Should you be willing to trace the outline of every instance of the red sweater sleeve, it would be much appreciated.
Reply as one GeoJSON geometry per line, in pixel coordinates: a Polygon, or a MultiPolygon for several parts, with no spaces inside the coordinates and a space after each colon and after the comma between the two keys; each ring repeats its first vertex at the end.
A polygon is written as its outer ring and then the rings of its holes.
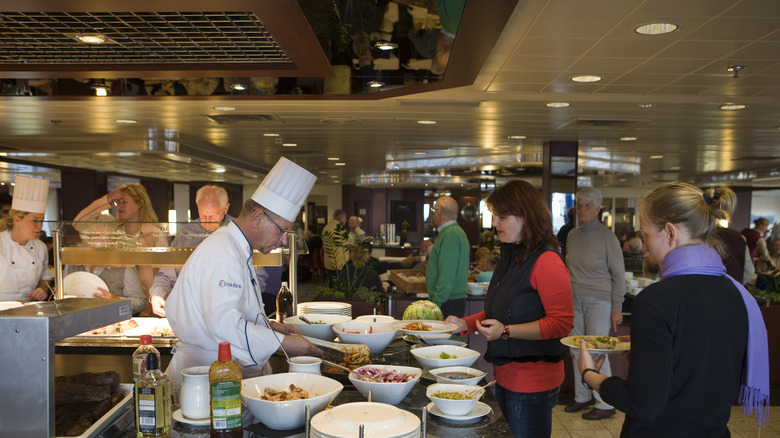
{"type": "Polygon", "coordinates": [[[539,294],[546,315],[539,320],[540,331],[542,338],[546,339],[564,337],[572,330],[574,317],[571,285],[569,271],[559,256],[553,252],[547,251],[542,254],[534,265],[531,273],[530,284],[539,294]]]}
{"type": "Polygon", "coordinates": [[[463,318],[467,325],[467,328],[465,332],[460,332],[464,337],[467,333],[476,331],[476,320],[483,321],[486,317],[484,310],[474,315],[467,316],[463,318]]]}

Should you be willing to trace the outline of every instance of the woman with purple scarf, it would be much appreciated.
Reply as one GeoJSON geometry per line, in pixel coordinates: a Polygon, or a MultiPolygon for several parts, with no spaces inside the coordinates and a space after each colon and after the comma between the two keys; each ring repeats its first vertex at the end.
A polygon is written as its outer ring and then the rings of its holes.
{"type": "Polygon", "coordinates": [[[717,250],[722,244],[714,240],[714,232],[720,220],[727,220],[736,204],[735,192],[725,187],[703,191],[687,183],[676,182],[663,185],[647,194],[639,204],[640,227],[647,235],[645,245],[661,266],[660,281],[645,288],[634,301],[631,319],[631,361],[627,380],[603,376],[598,372],[604,359],[603,355],[594,360],[582,342],[578,365],[584,384],[598,391],[604,400],[626,414],[621,436],[640,437],[730,437],[728,423],[732,404],[738,400],[747,415],[756,414],[759,426],[767,424],[769,400],[769,371],[767,333],[760,311],[754,299],[739,282],[728,276],[717,250]]]}

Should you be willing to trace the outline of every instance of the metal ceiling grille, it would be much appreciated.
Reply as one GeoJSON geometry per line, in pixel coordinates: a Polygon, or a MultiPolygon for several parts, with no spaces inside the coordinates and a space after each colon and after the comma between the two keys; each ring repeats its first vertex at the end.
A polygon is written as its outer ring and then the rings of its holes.
{"type": "Polygon", "coordinates": [[[33,12],[0,12],[0,64],[140,63],[291,63],[290,59],[253,12],[57,12],[53,13],[33,12]],[[112,40],[108,45],[89,45],[73,39],[72,34],[101,33],[112,40]]]}

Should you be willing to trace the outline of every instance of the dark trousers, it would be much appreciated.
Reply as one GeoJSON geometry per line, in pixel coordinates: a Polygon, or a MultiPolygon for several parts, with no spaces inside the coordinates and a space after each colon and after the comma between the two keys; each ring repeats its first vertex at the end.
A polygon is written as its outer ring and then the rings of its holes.
{"type": "Polygon", "coordinates": [[[442,313],[445,318],[448,316],[453,315],[461,318],[465,315],[466,305],[466,298],[460,299],[454,299],[444,302],[441,306],[442,313]]]}

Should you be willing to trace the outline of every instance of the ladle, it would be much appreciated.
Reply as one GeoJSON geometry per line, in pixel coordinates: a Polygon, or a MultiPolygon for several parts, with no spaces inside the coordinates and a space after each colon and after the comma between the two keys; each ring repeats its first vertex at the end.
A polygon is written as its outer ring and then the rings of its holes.
{"type": "Polygon", "coordinates": [[[271,328],[270,323],[268,319],[265,315],[261,313],[266,322],[266,323],[273,334],[277,341],[280,345],[280,347],[287,359],[287,360],[289,364],[290,358],[290,357],[285,350],[281,341],[276,334],[276,332],[271,328]]]}

